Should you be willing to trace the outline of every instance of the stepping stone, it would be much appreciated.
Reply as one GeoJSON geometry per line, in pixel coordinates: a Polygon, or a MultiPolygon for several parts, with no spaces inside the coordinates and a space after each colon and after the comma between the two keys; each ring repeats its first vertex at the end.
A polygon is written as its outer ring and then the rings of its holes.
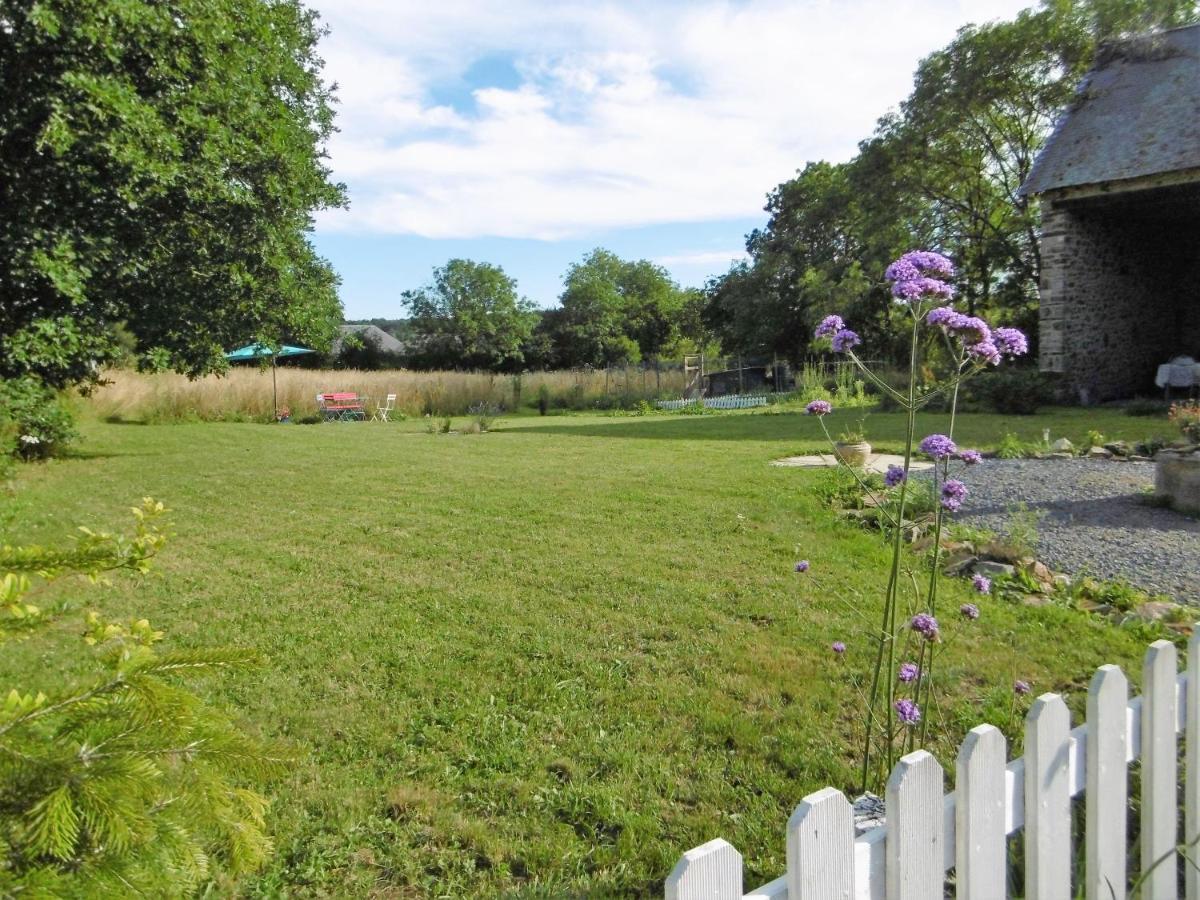
{"type": "MultiPolygon", "coordinates": [[[[818,468],[823,467],[836,467],[839,463],[836,457],[831,453],[788,457],[771,461],[771,465],[781,467],[818,468]]],[[[901,455],[881,453],[869,456],[865,468],[869,471],[884,475],[890,465],[902,466],[904,461],[901,455]]],[[[914,459],[910,464],[910,471],[921,471],[932,469],[933,462],[914,459]]]]}

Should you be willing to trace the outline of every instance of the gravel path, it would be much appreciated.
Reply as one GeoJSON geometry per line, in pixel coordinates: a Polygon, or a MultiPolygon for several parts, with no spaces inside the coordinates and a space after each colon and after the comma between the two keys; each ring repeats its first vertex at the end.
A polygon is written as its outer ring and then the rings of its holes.
{"type": "Polygon", "coordinates": [[[1010,507],[1023,500],[1031,510],[1044,512],[1038,527],[1040,558],[1056,571],[1124,579],[1144,589],[1169,594],[1179,601],[1200,604],[1200,521],[1166,509],[1149,506],[1141,498],[1154,479],[1154,464],[1095,460],[991,460],[962,471],[953,465],[951,475],[967,483],[970,493],[957,520],[1003,533],[1008,523],[1010,507]]]}

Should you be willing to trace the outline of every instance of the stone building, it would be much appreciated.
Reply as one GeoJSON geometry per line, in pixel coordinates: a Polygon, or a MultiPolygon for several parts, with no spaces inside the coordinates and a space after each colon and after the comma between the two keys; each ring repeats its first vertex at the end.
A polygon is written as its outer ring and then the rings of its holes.
{"type": "Polygon", "coordinates": [[[1063,387],[1080,402],[1091,403],[1151,392],[1157,366],[1182,353],[1200,360],[1200,24],[1136,38],[1103,51],[1032,168],[1021,192],[1041,198],[1040,368],[1045,372],[1061,373],[1063,387]]]}

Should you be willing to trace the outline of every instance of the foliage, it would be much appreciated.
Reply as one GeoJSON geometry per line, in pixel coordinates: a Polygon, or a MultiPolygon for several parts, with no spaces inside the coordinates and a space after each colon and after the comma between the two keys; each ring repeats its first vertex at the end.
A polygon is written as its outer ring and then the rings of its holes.
{"type": "Polygon", "coordinates": [[[1200,444],[1200,402],[1194,402],[1172,404],[1167,418],[1179,429],[1186,441],[1195,444],[1200,444]]]}
{"type": "Polygon", "coordinates": [[[1129,401],[1123,405],[1125,413],[1130,416],[1141,417],[1148,417],[1161,416],[1169,410],[1168,406],[1163,400],[1142,398],[1129,401]]]}
{"type": "Polygon", "coordinates": [[[0,379],[0,456],[10,455],[24,460],[43,459],[58,455],[78,437],[70,410],[60,392],[48,387],[31,377],[0,379]]]}
{"type": "Polygon", "coordinates": [[[1008,460],[1025,458],[1031,454],[1032,450],[1028,442],[1020,440],[1015,433],[1007,432],[1002,438],[997,447],[996,456],[1001,459],[1008,460]]]}
{"type": "Polygon", "coordinates": [[[322,149],[333,129],[329,90],[321,83],[317,16],[295,0],[178,0],[169,5],[117,0],[0,1],[0,251],[0,378],[31,376],[55,387],[94,379],[99,364],[119,354],[118,324],[133,338],[143,364],[196,374],[225,368],[222,350],[254,338],[277,344],[286,338],[326,346],[341,315],[334,273],[308,242],[314,210],[343,204],[343,189],[330,183],[322,149]]]}
{"type": "Polygon", "coordinates": [[[410,326],[415,347],[411,355],[411,363],[418,368],[512,371],[520,369],[525,361],[525,348],[530,339],[536,318],[531,301],[518,296],[515,282],[499,266],[462,259],[452,259],[445,265],[434,270],[432,283],[424,288],[403,292],[403,302],[411,313],[410,326]]]}
{"type": "Polygon", "coordinates": [[[501,412],[498,407],[487,403],[478,403],[469,409],[470,420],[475,425],[479,432],[487,432],[492,428],[501,412]]]}
{"type": "Polygon", "coordinates": [[[1016,415],[1035,415],[1040,408],[1054,402],[1053,378],[1031,368],[1014,368],[985,373],[971,383],[967,399],[981,404],[986,408],[997,413],[1016,415]]]}
{"type": "Polygon", "coordinates": [[[1003,531],[1003,539],[1015,558],[1036,557],[1038,547],[1040,522],[1045,515],[1043,510],[1030,509],[1026,503],[1022,501],[1008,507],[1008,519],[1003,531]]]}
{"type": "MultiPolygon", "coordinates": [[[[223,650],[158,650],[163,635],[142,618],[122,625],[90,612],[82,640],[63,651],[99,672],[88,681],[68,687],[57,684],[51,693],[13,688],[0,710],[0,894],[7,896],[188,896],[223,870],[236,874],[257,868],[271,849],[264,827],[265,797],[245,786],[281,769],[285,760],[238,730],[226,716],[180,685],[182,677],[244,665],[256,659],[251,652],[223,650]]],[[[95,580],[111,570],[146,573],[165,540],[162,504],[148,499],[133,511],[137,527],[131,536],[81,529],[73,547],[2,546],[0,553],[0,642],[10,653],[15,642],[43,634],[52,617],[29,601],[36,588],[65,575],[81,573],[95,580]]]]}

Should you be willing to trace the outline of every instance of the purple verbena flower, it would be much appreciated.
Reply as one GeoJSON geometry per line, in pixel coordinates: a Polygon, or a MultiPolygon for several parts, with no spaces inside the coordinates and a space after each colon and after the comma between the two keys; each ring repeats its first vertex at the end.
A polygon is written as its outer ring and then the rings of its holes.
{"type": "Polygon", "coordinates": [[[884,477],[884,482],[886,487],[891,488],[903,483],[906,479],[905,469],[902,466],[894,464],[890,464],[884,477]]]}
{"type": "Polygon", "coordinates": [[[899,681],[906,683],[914,682],[919,676],[920,672],[918,665],[912,662],[905,662],[900,665],[897,676],[899,681]]]}
{"type": "Polygon", "coordinates": [[[845,352],[861,343],[861,340],[855,331],[843,328],[834,335],[832,341],[832,349],[836,352],[840,353],[845,352]]]}
{"type": "Polygon", "coordinates": [[[992,365],[999,365],[1002,358],[1000,352],[992,341],[986,340],[972,345],[968,347],[968,355],[974,359],[992,365]]]}
{"type": "Polygon", "coordinates": [[[919,613],[912,618],[910,622],[910,628],[919,633],[928,641],[936,641],[940,635],[940,628],[936,618],[928,613],[919,613]]]}
{"type": "Polygon", "coordinates": [[[901,302],[910,302],[922,299],[934,297],[949,301],[954,295],[954,287],[938,279],[922,276],[916,278],[897,281],[892,286],[892,296],[901,302]]]}
{"type": "Polygon", "coordinates": [[[976,573],[972,579],[972,585],[975,591],[981,594],[990,594],[991,588],[991,580],[982,574],[976,573]]]}
{"type": "Polygon", "coordinates": [[[931,326],[947,326],[953,322],[958,318],[962,318],[962,315],[949,306],[944,306],[933,309],[926,315],[926,322],[931,326]]]}
{"type": "Polygon", "coordinates": [[[977,464],[982,461],[982,456],[980,452],[976,450],[969,449],[960,451],[956,457],[965,464],[969,466],[977,464]]]}
{"type": "Polygon", "coordinates": [[[909,251],[889,265],[885,271],[885,278],[891,282],[906,281],[922,276],[932,276],[950,279],[956,273],[953,264],[946,256],[930,251],[909,251]]]}
{"type": "Polygon", "coordinates": [[[910,726],[916,725],[921,720],[921,713],[918,705],[914,701],[904,698],[894,702],[894,707],[898,719],[902,724],[910,726]]]}
{"type": "Polygon", "coordinates": [[[845,643],[841,641],[836,641],[832,643],[831,648],[835,654],[841,655],[845,653],[846,649],[845,643]]]}
{"type": "Polygon", "coordinates": [[[1013,690],[1018,695],[1028,695],[1031,691],[1031,687],[1029,683],[1023,680],[1016,680],[1013,685],[1013,690]]]}
{"type": "Polygon", "coordinates": [[[968,489],[964,483],[955,479],[947,479],[942,486],[940,503],[943,508],[951,512],[957,511],[961,506],[968,493],[968,489]]]}
{"type": "Polygon", "coordinates": [[[985,321],[977,317],[960,316],[947,324],[947,328],[955,334],[965,343],[969,345],[975,345],[981,343],[990,343],[992,336],[991,330],[985,321]]]}
{"type": "Polygon", "coordinates": [[[799,573],[803,573],[808,571],[810,564],[808,560],[801,560],[796,562],[794,568],[795,572],[799,573]]]}
{"type": "Polygon", "coordinates": [[[961,605],[959,610],[963,617],[969,620],[977,620],[980,616],[980,610],[975,604],[967,603],[961,605]]]}
{"type": "Polygon", "coordinates": [[[806,413],[810,415],[822,416],[832,412],[832,407],[830,402],[823,400],[812,400],[806,407],[806,413]]]}
{"type": "Polygon", "coordinates": [[[1007,357],[1014,357],[1024,355],[1028,352],[1028,342],[1026,336],[1018,329],[1006,327],[1002,327],[994,330],[992,337],[995,345],[1001,354],[1007,357]]]}
{"type": "Polygon", "coordinates": [[[842,317],[835,315],[831,315],[824,318],[817,327],[814,333],[814,337],[818,339],[833,335],[839,331],[843,330],[845,326],[842,317]]]}
{"type": "Polygon", "coordinates": [[[936,460],[950,457],[957,452],[957,447],[953,440],[946,435],[938,434],[933,434],[923,438],[919,445],[921,452],[936,460]]]}

